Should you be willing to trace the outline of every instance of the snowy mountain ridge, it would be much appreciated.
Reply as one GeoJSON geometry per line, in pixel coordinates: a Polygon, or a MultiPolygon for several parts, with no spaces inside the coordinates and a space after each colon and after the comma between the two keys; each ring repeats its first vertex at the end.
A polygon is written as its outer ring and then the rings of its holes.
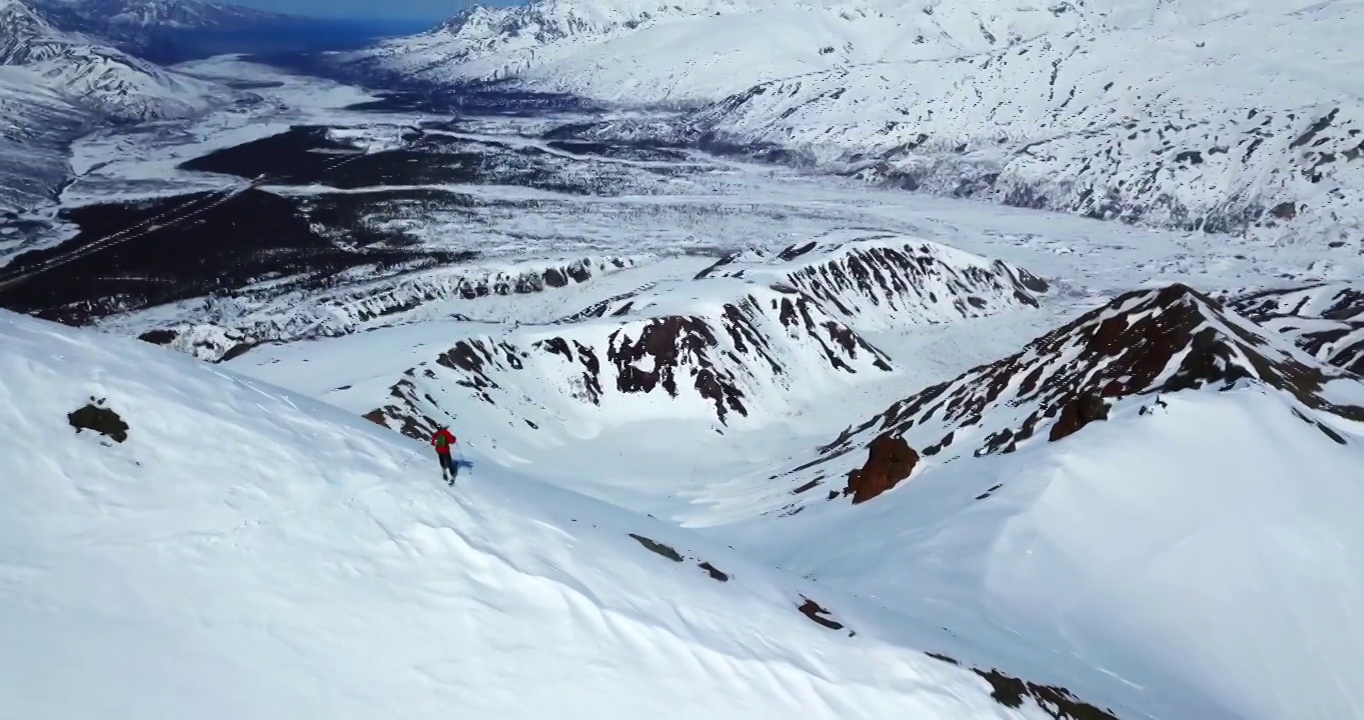
{"type": "Polygon", "coordinates": [[[445,314],[428,306],[440,307],[443,301],[546,292],[632,267],[651,258],[645,255],[531,260],[520,262],[481,262],[477,264],[410,271],[400,267],[389,276],[335,289],[277,288],[268,283],[250,291],[152,307],[136,313],[121,314],[98,324],[103,330],[136,335],[211,362],[224,361],[265,343],[285,343],[329,337],[447,317],[464,317],[455,311],[445,314]]]}
{"type": "Polygon", "coordinates": [[[961,459],[1013,454],[1030,446],[1060,441],[1109,416],[1115,405],[1140,403],[1142,416],[1164,405],[1163,396],[1206,388],[1228,391],[1249,386],[1266,388],[1284,397],[1294,416],[1335,442],[1345,444],[1339,423],[1364,423],[1364,378],[1304,353],[1271,330],[1247,320],[1215,300],[1178,283],[1164,288],[1130,292],[1029,343],[1023,350],[906,397],[819,447],[816,455],[769,479],[796,487],[797,498],[780,508],[788,516],[824,502],[850,496],[854,505],[876,498],[921,471],[961,459]],[[808,491],[830,484],[827,494],[808,491]]]}
{"type": "MultiPolygon", "coordinates": [[[[369,374],[363,386],[342,388],[347,404],[370,402],[360,413],[414,437],[424,436],[459,406],[486,405],[516,431],[558,437],[564,427],[620,430],[639,420],[688,418],[724,434],[736,427],[761,426],[842,385],[863,383],[894,371],[894,361],[861,334],[897,325],[939,323],[1035,308],[1048,285],[1022,269],[934,243],[892,234],[853,229],[828,232],[769,255],[749,251],[721,259],[689,279],[660,281],[603,299],[551,322],[490,336],[478,329],[452,344],[454,331],[421,333],[412,350],[393,353],[419,360],[382,386],[369,374]]],[[[293,347],[258,348],[232,361],[270,374],[274,363],[295,353],[293,347]]],[[[401,327],[377,328],[354,344],[405,343],[414,333],[401,327]]]]}
{"type": "Polygon", "coordinates": [[[155,62],[172,63],[182,58],[184,47],[192,48],[196,37],[281,27],[299,22],[299,18],[237,5],[184,0],[26,0],[34,11],[59,30],[96,37],[126,53],[155,62]]]}

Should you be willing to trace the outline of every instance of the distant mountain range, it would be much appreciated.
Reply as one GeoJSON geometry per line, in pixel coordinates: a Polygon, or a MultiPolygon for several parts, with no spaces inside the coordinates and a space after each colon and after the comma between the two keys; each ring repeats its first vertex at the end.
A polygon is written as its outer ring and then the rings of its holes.
{"type": "Polygon", "coordinates": [[[803,0],[680,0],[660,6],[638,0],[539,0],[514,8],[474,8],[429,31],[336,56],[340,66],[382,78],[451,85],[493,80],[625,106],[679,108],[694,111],[666,124],[630,122],[595,129],[598,137],[631,135],[736,150],[911,189],[1163,227],[1256,235],[1270,241],[1311,242],[1334,248],[1364,249],[1364,126],[1356,78],[1364,77],[1364,60],[1352,40],[1364,27],[1360,2],[1148,0],[962,0],[814,2],[803,0]]]}
{"type": "Polygon", "coordinates": [[[383,24],[349,23],[317,20],[195,0],[0,0],[0,213],[18,211],[51,201],[69,173],[66,145],[77,136],[103,124],[190,117],[222,103],[251,102],[255,96],[176,71],[171,65],[185,60],[222,53],[314,49],[336,43],[354,45],[382,30],[383,24]]]}

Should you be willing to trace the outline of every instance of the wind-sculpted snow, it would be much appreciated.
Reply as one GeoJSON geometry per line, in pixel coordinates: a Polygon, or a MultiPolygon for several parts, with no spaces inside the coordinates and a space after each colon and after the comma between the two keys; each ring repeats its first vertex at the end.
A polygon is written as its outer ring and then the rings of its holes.
{"type": "Polygon", "coordinates": [[[1015,307],[1038,307],[1037,297],[1049,289],[1046,282],[1026,271],[998,260],[992,261],[947,246],[889,233],[853,230],[832,232],[770,254],[754,251],[724,258],[701,277],[730,277],[788,285],[814,298],[860,329],[881,328],[912,323],[934,323],[995,314],[1015,307]]]}
{"type": "Polygon", "coordinates": [[[948,720],[964,718],[1113,718],[1064,689],[965,660],[989,653],[910,623],[853,598],[748,561],[732,550],[656,521],[485,463],[454,493],[415,470],[424,448],[323,404],[138,343],[0,312],[0,524],[5,553],[0,632],[0,689],[8,713],[59,720],[108,715],[203,718],[364,716],[546,718],[572,707],[596,715],[687,719],[752,718],[774,713],[811,719],[893,716],[948,720]]]}
{"type": "Polygon", "coordinates": [[[1331,283],[1303,287],[1262,291],[1231,299],[1227,304],[1243,315],[1268,328],[1283,334],[1304,350],[1324,361],[1364,376],[1364,286],[1346,283],[1331,283]]]}
{"type": "MultiPolygon", "coordinates": [[[[1354,376],[1306,356],[1265,329],[1233,313],[1214,300],[1181,284],[1129,293],[1028,344],[1021,352],[909,396],[859,426],[848,428],[832,442],[819,449],[819,458],[788,473],[802,486],[835,478],[833,465],[858,467],[862,452],[876,436],[902,437],[924,457],[943,461],[961,457],[1014,453],[1029,443],[1063,440],[1092,422],[1106,418],[1112,401],[1141,395],[1158,404],[1162,394],[1201,388],[1230,389],[1245,381],[1262,385],[1291,397],[1298,405],[1300,418],[1336,441],[1345,442],[1317,413],[1364,422],[1364,388],[1354,376]]],[[[880,490],[884,491],[905,479],[905,473],[880,490]]],[[[860,472],[872,472],[878,469],[867,465],[860,472]]]]}
{"type": "Polygon", "coordinates": [[[571,397],[574,413],[603,425],[666,417],[713,418],[720,428],[766,418],[787,408],[791,394],[807,395],[859,376],[891,372],[890,359],[804,293],[788,288],[755,286],[739,281],[676,281],[594,306],[587,320],[522,332],[501,340],[486,335],[463,340],[435,359],[418,365],[390,390],[391,402],[368,415],[417,438],[429,433],[439,418],[457,414],[462,403],[475,400],[498,406],[538,428],[520,410],[522,403],[534,407],[540,399],[571,397]],[[467,400],[435,401],[456,388],[467,400]]]}
{"type": "Polygon", "coordinates": [[[446,301],[549,292],[630,267],[647,258],[629,256],[497,263],[473,261],[433,270],[399,271],[381,280],[366,280],[375,270],[363,267],[349,277],[333,277],[334,290],[266,283],[226,295],[215,295],[117,316],[100,325],[107,330],[136,334],[153,344],[166,345],[208,361],[228,360],[261,344],[334,337],[431,317],[426,308],[446,301]]]}

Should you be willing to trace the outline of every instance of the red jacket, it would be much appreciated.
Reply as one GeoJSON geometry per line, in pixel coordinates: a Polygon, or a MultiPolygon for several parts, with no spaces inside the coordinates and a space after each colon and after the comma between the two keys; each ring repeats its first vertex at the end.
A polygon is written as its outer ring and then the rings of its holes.
{"type": "Polygon", "coordinates": [[[431,438],[430,444],[435,447],[438,454],[449,454],[452,448],[456,442],[456,438],[447,429],[438,429],[431,438]]]}

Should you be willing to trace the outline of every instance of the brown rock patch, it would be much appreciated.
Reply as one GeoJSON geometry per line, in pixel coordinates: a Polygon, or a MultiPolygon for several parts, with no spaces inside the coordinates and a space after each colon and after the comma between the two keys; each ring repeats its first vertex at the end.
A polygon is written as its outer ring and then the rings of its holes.
{"type": "Polygon", "coordinates": [[[1049,440],[1053,442],[1073,434],[1088,424],[1095,421],[1108,419],[1109,407],[1099,395],[1084,393],[1074,397],[1062,407],[1059,417],[1049,433],[1049,440]]]}
{"type": "Polygon", "coordinates": [[[918,453],[901,437],[882,435],[874,439],[868,447],[869,457],[863,467],[850,473],[844,495],[853,495],[853,504],[858,504],[878,496],[894,487],[910,475],[920,458],[918,453]]]}

